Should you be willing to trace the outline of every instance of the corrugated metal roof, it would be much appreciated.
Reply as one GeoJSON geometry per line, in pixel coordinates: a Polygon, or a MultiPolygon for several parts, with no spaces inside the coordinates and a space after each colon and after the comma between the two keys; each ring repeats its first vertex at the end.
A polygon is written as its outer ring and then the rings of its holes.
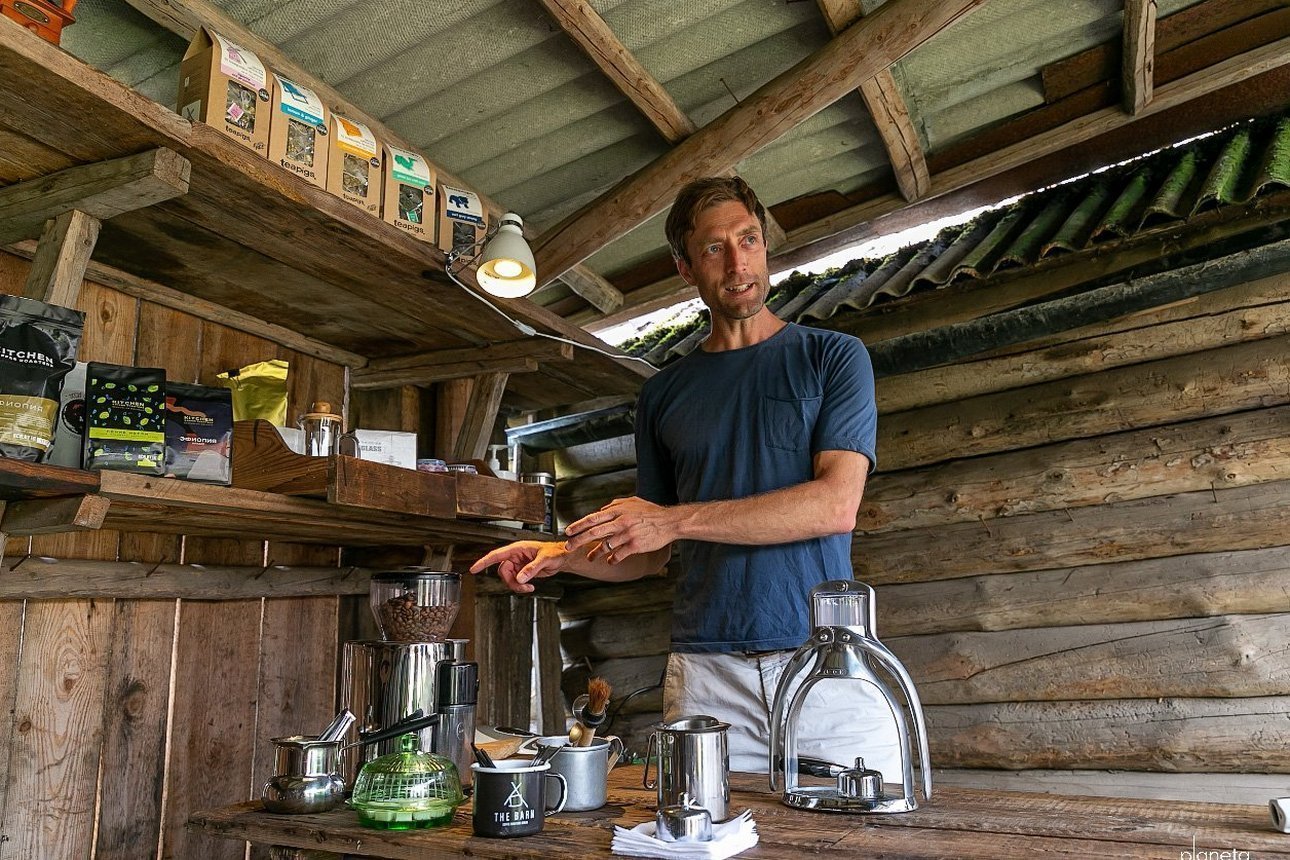
{"type": "MultiPolygon", "coordinates": [[[[944,228],[933,238],[901,249],[882,259],[857,259],[837,269],[817,275],[795,273],[777,285],[768,303],[782,318],[806,324],[823,322],[842,312],[861,311],[878,302],[971,280],[984,281],[1000,273],[1061,256],[1093,254],[1143,233],[1180,224],[1204,212],[1226,206],[1238,206],[1276,190],[1290,188],[1290,114],[1276,119],[1244,123],[1213,136],[1183,144],[1108,170],[1026,196],[1009,205],[982,214],[968,222],[944,228]]],[[[666,321],[623,346],[626,351],[644,356],[657,366],[672,361],[696,347],[706,331],[706,317],[666,321]]]]}
{"type": "MultiPolygon", "coordinates": [[[[539,234],[668,150],[668,145],[535,1],[527,0],[389,0],[375,4],[351,0],[213,0],[214,5],[284,51],[350,100],[420,147],[432,160],[523,217],[539,234]]],[[[909,102],[912,119],[929,154],[1043,102],[1040,70],[1048,64],[1118,38],[1123,4],[1117,0],[991,0],[895,64],[892,71],[909,102]]],[[[699,128],[825,44],[831,36],[816,2],[792,0],[594,0],[593,7],[699,128]]],[[[738,165],[768,206],[816,193],[848,194],[887,181],[892,171],[861,97],[853,93],[738,165]]],[[[80,0],[76,24],[64,32],[64,47],[164,104],[173,105],[183,44],[119,0],[80,0]]],[[[594,255],[587,263],[608,277],[665,252],[661,217],[652,218],[594,255]]],[[[1159,21],[1200,0],[1159,0],[1159,21]]],[[[534,296],[546,305],[568,294],[556,284],[534,296]]],[[[862,0],[866,13],[883,4],[862,0]]]]}

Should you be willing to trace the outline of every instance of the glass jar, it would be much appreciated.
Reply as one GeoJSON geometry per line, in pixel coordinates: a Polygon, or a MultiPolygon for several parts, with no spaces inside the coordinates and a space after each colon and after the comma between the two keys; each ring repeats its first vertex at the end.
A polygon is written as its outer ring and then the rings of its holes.
{"type": "Polygon", "coordinates": [[[456,808],[465,802],[456,765],[447,758],[420,750],[416,733],[408,733],[400,739],[400,751],[381,756],[363,766],[356,780],[350,804],[356,811],[361,825],[380,829],[401,830],[438,827],[451,824],[456,808]]]}
{"type": "Polygon", "coordinates": [[[383,639],[391,641],[426,642],[442,642],[455,621],[459,607],[461,580],[460,574],[421,567],[407,567],[396,570],[374,573],[371,579],[369,595],[370,605],[383,639]]]}

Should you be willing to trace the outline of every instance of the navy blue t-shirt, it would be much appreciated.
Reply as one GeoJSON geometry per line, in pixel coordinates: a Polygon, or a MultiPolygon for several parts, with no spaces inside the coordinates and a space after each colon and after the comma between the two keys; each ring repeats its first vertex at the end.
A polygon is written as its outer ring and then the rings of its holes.
{"type": "MultiPolygon", "coordinates": [[[[813,455],[827,449],[860,452],[876,465],[876,409],[872,368],[867,351],[856,337],[789,324],[767,340],[749,347],[713,353],[696,350],[644,383],[638,402],[635,432],[639,497],[662,505],[742,498],[802,483],[814,478],[813,455]]],[[[779,545],[740,545],[680,540],[681,568],[673,616],[672,649],[681,652],[731,652],[797,648],[809,634],[809,592],[818,582],[852,577],[850,532],[779,545]]]]}

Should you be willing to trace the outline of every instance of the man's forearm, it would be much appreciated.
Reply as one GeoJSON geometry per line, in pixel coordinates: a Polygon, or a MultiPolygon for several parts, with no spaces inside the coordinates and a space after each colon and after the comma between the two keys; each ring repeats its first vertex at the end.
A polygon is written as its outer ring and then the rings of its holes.
{"type": "Polygon", "coordinates": [[[561,570],[604,582],[621,582],[634,580],[655,574],[662,570],[670,559],[671,551],[669,546],[652,552],[633,555],[617,563],[611,564],[602,559],[594,561],[588,560],[585,552],[575,551],[568,553],[561,565],[561,570]]]}
{"type": "Polygon", "coordinates": [[[842,502],[817,480],[763,494],[739,499],[681,504],[668,509],[674,517],[675,538],[723,543],[757,545],[780,544],[851,531],[855,526],[855,507],[842,502]]]}

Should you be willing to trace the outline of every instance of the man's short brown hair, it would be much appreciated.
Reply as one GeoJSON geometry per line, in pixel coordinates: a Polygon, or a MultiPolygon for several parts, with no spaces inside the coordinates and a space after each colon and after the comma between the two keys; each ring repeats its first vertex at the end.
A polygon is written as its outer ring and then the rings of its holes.
{"type": "Polygon", "coordinates": [[[739,202],[758,218],[764,238],[766,231],[766,212],[753,191],[742,178],[736,176],[703,178],[691,181],[678,192],[665,224],[665,233],[674,258],[690,263],[685,243],[694,228],[697,215],[709,207],[726,202],[739,202]]]}

